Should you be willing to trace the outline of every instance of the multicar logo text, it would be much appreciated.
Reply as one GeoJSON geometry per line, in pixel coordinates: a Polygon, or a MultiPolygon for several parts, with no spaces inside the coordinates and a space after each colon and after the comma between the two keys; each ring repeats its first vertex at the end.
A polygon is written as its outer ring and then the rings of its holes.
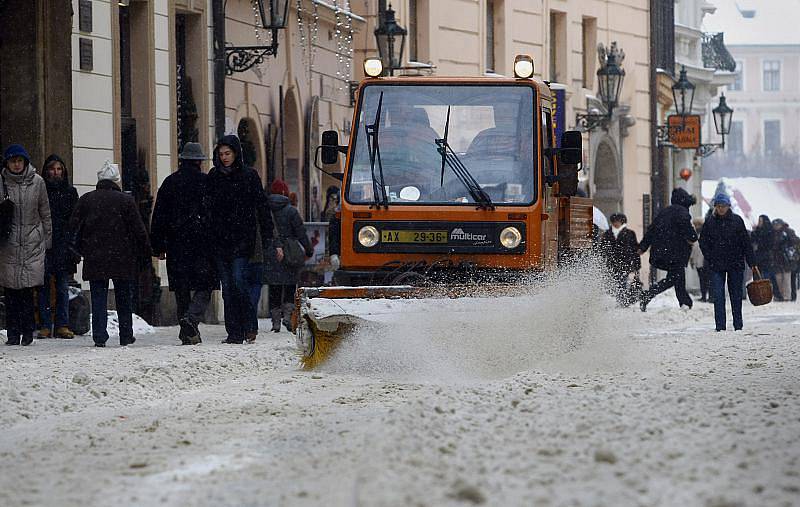
{"type": "Polygon", "coordinates": [[[450,240],[475,241],[484,241],[487,239],[487,235],[483,234],[477,234],[465,232],[462,228],[457,228],[452,230],[450,236],[450,240]]]}

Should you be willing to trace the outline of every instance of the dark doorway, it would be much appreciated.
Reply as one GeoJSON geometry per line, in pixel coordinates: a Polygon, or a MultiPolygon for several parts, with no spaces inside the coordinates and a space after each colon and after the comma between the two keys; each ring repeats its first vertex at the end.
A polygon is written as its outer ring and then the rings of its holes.
{"type": "Polygon", "coordinates": [[[176,90],[177,112],[177,142],[179,154],[186,142],[198,142],[199,133],[196,124],[198,116],[197,107],[194,99],[191,79],[188,75],[187,58],[187,16],[183,14],[176,14],[176,90]]]}

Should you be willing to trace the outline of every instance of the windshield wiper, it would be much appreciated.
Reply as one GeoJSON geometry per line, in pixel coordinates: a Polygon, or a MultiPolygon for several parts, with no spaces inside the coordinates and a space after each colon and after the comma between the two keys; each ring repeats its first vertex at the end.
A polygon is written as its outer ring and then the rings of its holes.
{"type": "Polygon", "coordinates": [[[382,106],[383,92],[381,92],[379,98],[375,119],[373,125],[365,124],[370,161],[373,190],[373,202],[372,206],[379,208],[384,205],[388,210],[388,197],[386,191],[379,145],[379,134],[382,106]],[[376,178],[375,167],[376,160],[378,165],[378,174],[379,178],[376,178]]]}
{"type": "Polygon", "coordinates": [[[490,196],[486,193],[454,151],[448,142],[449,127],[451,107],[448,106],[443,138],[439,139],[435,139],[438,151],[442,158],[441,173],[441,180],[440,184],[442,187],[444,182],[445,164],[449,167],[469,192],[474,201],[478,204],[481,209],[494,210],[494,206],[490,196]]]}

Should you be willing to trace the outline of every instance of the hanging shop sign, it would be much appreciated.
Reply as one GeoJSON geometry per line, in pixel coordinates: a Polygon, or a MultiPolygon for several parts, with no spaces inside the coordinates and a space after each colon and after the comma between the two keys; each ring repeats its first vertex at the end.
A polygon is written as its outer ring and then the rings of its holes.
{"type": "Polygon", "coordinates": [[[701,123],[699,115],[668,115],[669,141],[676,147],[682,149],[696,149],[700,147],[701,143],[701,123]]]}

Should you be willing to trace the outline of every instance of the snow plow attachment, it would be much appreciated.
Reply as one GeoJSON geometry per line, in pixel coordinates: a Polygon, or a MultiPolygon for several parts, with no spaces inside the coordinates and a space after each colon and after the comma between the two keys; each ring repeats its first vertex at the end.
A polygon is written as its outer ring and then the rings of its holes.
{"type": "Polygon", "coordinates": [[[295,299],[294,326],[297,345],[302,355],[301,362],[304,369],[310,370],[325,362],[333,353],[341,342],[360,327],[368,325],[377,329],[394,321],[401,315],[405,318],[414,318],[418,315],[440,311],[450,305],[448,301],[457,298],[506,295],[525,293],[526,289],[519,285],[492,286],[490,290],[484,287],[459,285],[434,287],[392,286],[334,287],[298,288],[295,299]]]}

